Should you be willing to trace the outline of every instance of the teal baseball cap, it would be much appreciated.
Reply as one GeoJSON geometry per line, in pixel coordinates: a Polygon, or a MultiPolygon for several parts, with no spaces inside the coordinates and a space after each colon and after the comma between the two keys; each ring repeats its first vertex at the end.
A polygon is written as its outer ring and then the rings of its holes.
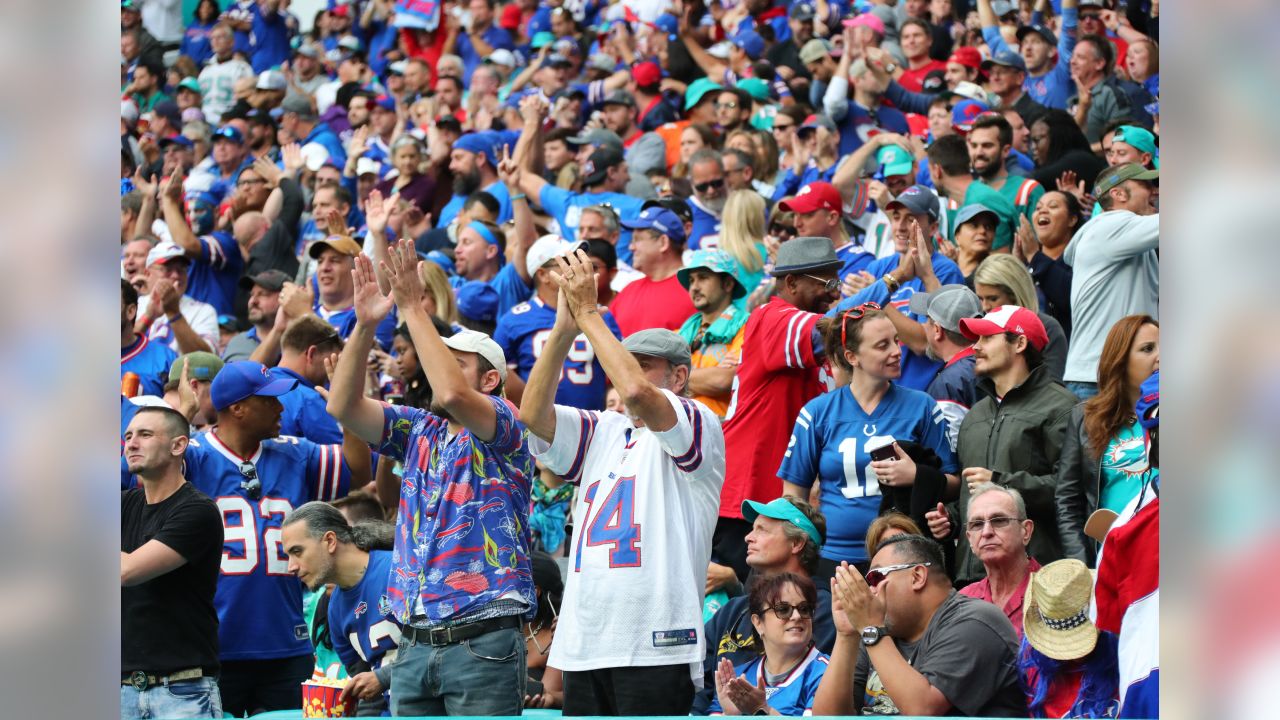
{"type": "Polygon", "coordinates": [[[876,159],[884,176],[888,177],[908,174],[912,172],[913,157],[909,150],[899,145],[892,144],[881,147],[876,154],[876,159]]]}
{"type": "Polygon", "coordinates": [[[762,103],[766,103],[770,102],[770,89],[768,83],[759,78],[752,77],[744,79],[738,82],[737,87],[745,91],[755,100],[762,103]]]}
{"type": "Polygon", "coordinates": [[[741,508],[744,517],[748,522],[752,522],[761,515],[775,519],[789,522],[802,530],[820,547],[823,543],[823,538],[816,527],[803,512],[783,496],[766,504],[750,500],[744,500],[741,508]]]}
{"type": "Polygon", "coordinates": [[[532,49],[537,50],[547,45],[552,44],[555,40],[554,34],[548,31],[540,31],[535,33],[531,40],[531,45],[532,49]]]}
{"type": "Polygon", "coordinates": [[[737,269],[731,257],[725,252],[718,250],[697,250],[691,254],[689,262],[676,273],[679,283],[687,290],[689,286],[689,275],[693,269],[704,269],[716,273],[728,275],[734,282],[731,298],[735,300],[742,298],[747,294],[747,290],[738,279],[736,275],[737,269]]]}
{"type": "Polygon", "coordinates": [[[685,94],[685,104],[684,108],[686,111],[698,105],[706,94],[714,91],[722,89],[721,85],[705,77],[696,80],[688,85],[685,94]]]}

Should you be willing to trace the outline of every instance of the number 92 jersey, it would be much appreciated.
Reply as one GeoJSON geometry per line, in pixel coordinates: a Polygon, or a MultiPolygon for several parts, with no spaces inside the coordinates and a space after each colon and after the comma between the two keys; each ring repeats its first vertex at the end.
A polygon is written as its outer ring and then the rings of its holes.
{"type": "MultiPolygon", "coordinates": [[[[500,318],[493,336],[521,378],[526,381],[533,366],[542,353],[555,321],[556,309],[542,302],[536,295],[528,301],[515,306],[500,318]]],[[[570,349],[563,368],[555,400],[556,404],[588,410],[602,410],[604,403],[606,377],[592,347],[583,334],[579,335],[570,349]]],[[[615,318],[607,311],[602,313],[602,319],[616,338],[621,339],[621,332],[615,318]]]]}
{"type": "Polygon", "coordinates": [[[338,445],[319,445],[298,437],[280,436],[263,442],[253,456],[241,459],[209,430],[192,437],[184,458],[186,479],[215,501],[223,517],[224,545],[215,602],[219,618],[220,657],[224,660],[260,660],[304,655],[312,652],[309,635],[302,611],[302,585],[288,570],[288,560],[281,543],[282,519],[296,507],[313,500],[331,501],[348,493],[351,474],[338,445]],[[241,486],[247,479],[240,472],[241,463],[251,463],[262,488],[258,498],[241,486]]]}
{"type": "Polygon", "coordinates": [[[839,388],[811,400],[800,411],[778,473],[781,480],[808,488],[816,477],[820,480],[821,506],[827,521],[828,537],[820,556],[831,560],[866,561],[865,536],[870,524],[878,514],[881,502],[879,482],[870,464],[867,446],[887,439],[898,442],[914,442],[933,450],[941,460],[941,470],[954,474],[959,466],[946,438],[947,424],[936,401],[927,394],[892,383],[871,414],[865,413],[847,386],[839,388]]]}

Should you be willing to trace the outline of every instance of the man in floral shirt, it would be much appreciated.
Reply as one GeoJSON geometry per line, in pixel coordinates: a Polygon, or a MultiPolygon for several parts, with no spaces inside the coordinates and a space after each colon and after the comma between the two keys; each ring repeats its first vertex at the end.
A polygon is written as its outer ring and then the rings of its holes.
{"type": "Polygon", "coordinates": [[[381,295],[371,262],[364,254],[356,258],[355,326],[334,372],[328,410],[345,425],[403,465],[392,569],[388,584],[389,617],[402,626],[402,641],[392,673],[393,715],[519,715],[525,691],[525,644],[518,627],[535,613],[535,596],[528,553],[530,541],[528,511],[534,469],[525,426],[517,420],[515,408],[501,396],[507,367],[501,348],[486,335],[466,330],[442,340],[422,306],[424,289],[417,271],[418,258],[411,239],[390,249],[386,277],[433,391],[431,411],[388,405],[363,396],[365,365],[377,326],[392,308],[392,298],[381,295]]]}

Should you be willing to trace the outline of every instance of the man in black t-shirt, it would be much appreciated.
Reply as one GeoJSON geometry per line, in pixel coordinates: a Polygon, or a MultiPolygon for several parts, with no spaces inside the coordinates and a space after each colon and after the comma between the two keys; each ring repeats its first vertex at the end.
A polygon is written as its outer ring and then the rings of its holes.
{"type": "Polygon", "coordinates": [[[898,535],[883,542],[872,561],[865,580],[845,563],[837,569],[832,592],[833,617],[838,637],[813,705],[813,715],[890,714],[938,716],[1027,717],[1026,701],[1017,674],[1018,639],[1008,618],[995,605],[956,593],[945,571],[941,549],[936,542],[918,535],[898,535]]]}
{"type": "Polygon", "coordinates": [[[218,618],[213,604],[223,543],[222,520],[216,504],[184,479],[181,470],[190,430],[186,418],[169,408],[151,406],[138,409],[124,433],[124,454],[129,471],[137,475],[142,485],[121,493],[121,611],[122,651],[121,718],[160,717],[221,718],[223,714],[216,677],[219,671],[218,618]]]}

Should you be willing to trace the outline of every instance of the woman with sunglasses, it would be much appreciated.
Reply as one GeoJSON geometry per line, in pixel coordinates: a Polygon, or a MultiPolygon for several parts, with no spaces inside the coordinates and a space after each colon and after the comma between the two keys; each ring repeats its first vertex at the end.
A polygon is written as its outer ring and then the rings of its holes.
{"type": "Polygon", "coordinates": [[[807,576],[791,573],[780,573],[767,576],[757,576],[749,591],[748,598],[756,647],[763,647],[763,655],[735,668],[727,658],[722,660],[716,671],[716,696],[708,709],[708,715],[759,715],[801,716],[811,714],[812,704],[828,661],[828,656],[818,651],[813,642],[813,616],[817,603],[816,586],[807,576]]]}
{"type": "Polygon", "coordinates": [[[826,582],[842,560],[865,572],[868,562],[865,543],[868,528],[881,509],[882,484],[888,489],[914,486],[916,479],[916,464],[900,446],[911,441],[936,454],[946,478],[944,495],[953,496],[958,487],[958,464],[946,436],[946,425],[936,401],[926,393],[900,386],[902,351],[894,325],[876,303],[864,303],[820,322],[828,358],[849,371],[850,385],[814,398],[801,409],[779,471],[784,494],[806,497],[815,477],[820,480],[821,504],[830,527],[814,582],[826,582]],[[871,451],[886,459],[872,460],[871,451]]]}

